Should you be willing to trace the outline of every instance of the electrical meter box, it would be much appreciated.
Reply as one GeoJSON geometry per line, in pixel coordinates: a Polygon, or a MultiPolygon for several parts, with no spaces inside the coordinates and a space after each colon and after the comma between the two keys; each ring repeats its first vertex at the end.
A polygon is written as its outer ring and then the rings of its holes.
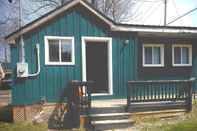
{"type": "Polygon", "coordinates": [[[23,78],[28,77],[28,63],[17,63],[17,77],[23,78]]]}

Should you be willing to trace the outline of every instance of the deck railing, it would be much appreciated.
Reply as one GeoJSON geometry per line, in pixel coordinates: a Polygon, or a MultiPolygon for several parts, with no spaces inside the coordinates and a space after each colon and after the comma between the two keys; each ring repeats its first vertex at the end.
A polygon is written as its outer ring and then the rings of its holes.
{"type": "Polygon", "coordinates": [[[127,96],[127,108],[129,108],[130,107],[132,103],[139,102],[152,102],[171,101],[185,101],[185,104],[188,111],[190,111],[192,108],[192,84],[195,79],[193,78],[189,80],[157,80],[137,81],[128,81],[127,96]]]}

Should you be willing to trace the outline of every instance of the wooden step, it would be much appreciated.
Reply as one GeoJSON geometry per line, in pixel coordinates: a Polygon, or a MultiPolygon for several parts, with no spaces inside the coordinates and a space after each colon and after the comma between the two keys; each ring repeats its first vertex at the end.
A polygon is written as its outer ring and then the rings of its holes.
{"type": "Polygon", "coordinates": [[[123,119],[121,120],[106,120],[94,121],[90,122],[95,125],[96,123],[96,125],[101,124],[99,125],[112,124],[120,124],[124,123],[122,124],[127,123],[131,124],[133,121],[128,119],[123,119]]]}
{"type": "Polygon", "coordinates": [[[94,117],[104,117],[107,116],[105,117],[110,116],[118,116],[127,115],[131,115],[131,113],[123,112],[121,113],[113,113],[99,114],[92,114],[89,116],[94,117]]]}
{"type": "Polygon", "coordinates": [[[184,109],[175,109],[173,110],[167,110],[153,111],[137,112],[131,113],[131,115],[136,115],[134,116],[138,115],[137,116],[143,115],[141,116],[148,115],[156,115],[169,114],[181,113],[185,113],[186,110],[184,109]]]}
{"type": "Polygon", "coordinates": [[[118,129],[122,129],[130,127],[134,124],[134,123],[135,122],[130,119],[124,119],[120,120],[109,120],[93,121],[91,122],[93,126],[95,131],[108,130],[118,129]]]}
{"type": "Polygon", "coordinates": [[[112,130],[115,129],[124,129],[132,126],[134,122],[132,119],[131,114],[132,113],[126,112],[125,113],[125,109],[126,101],[124,100],[107,100],[105,101],[94,101],[92,105],[92,107],[90,113],[91,123],[94,128],[94,131],[112,130]]]}
{"type": "Polygon", "coordinates": [[[90,114],[99,114],[114,113],[120,113],[125,112],[125,107],[123,106],[117,107],[119,106],[115,107],[97,107],[95,108],[93,107],[90,112],[92,113],[90,114]]]}
{"type": "Polygon", "coordinates": [[[92,121],[93,120],[115,120],[130,119],[131,118],[131,114],[129,113],[109,113],[105,114],[91,114],[90,116],[92,121]]]}

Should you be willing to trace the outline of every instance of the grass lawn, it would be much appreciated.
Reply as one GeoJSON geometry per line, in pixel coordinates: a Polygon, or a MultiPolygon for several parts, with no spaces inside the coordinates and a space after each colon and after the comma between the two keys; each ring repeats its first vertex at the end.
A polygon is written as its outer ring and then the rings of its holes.
{"type": "MultiPolygon", "coordinates": [[[[176,123],[177,124],[173,124],[167,123],[169,124],[164,124],[157,126],[158,125],[149,126],[151,125],[147,126],[146,126],[139,131],[197,131],[197,120],[184,120],[184,121],[176,123]]],[[[156,122],[155,124],[157,124],[156,122]]]]}
{"type": "MultiPolygon", "coordinates": [[[[30,122],[26,122],[14,123],[10,123],[0,122],[0,131],[48,131],[48,127],[46,123],[44,124],[45,123],[41,124],[33,124],[30,122]]],[[[85,131],[85,129],[64,129],[62,130],[57,130],[60,131],[85,131]]]]}
{"type": "Polygon", "coordinates": [[[168,131],[196,131],[197,129],[197,120],[191,121],[193,120],[188,120],[190,121],[186,121],[173,125],[168,125],[170,126],[165,125],[163,128],[163,130],[168,131]]]}
{"type": "Polygon", "coordinates": [[[14,123],[10,123],[0,122],[0,131],[47,131],[48,129],[46,124],[39,124],[33,125],[32,123],[28,122],[14,123]]]}
{"type": "Polygon", "coordinates": [[[140,131],[197,131],[197,101],[194,101],[193,108],[193,110],[189,113],[184,113],[184,114],[171,119],[160,119],[153,116],[145,118],[141,118],[139,122],[137,123],[139,127],[142,126],[142,127],[140,131]]]}
{"type": "MultiPolygon", "coordinates": [[[[24,121],[24,122],[13,123],[11,117],[12,119],[12,112],[11,107],[7,106],[3,107],[0,107],[0,131],[48,131],[48,127],[47,123],[38,124],[34,124],[31,122],[24,121]]],[[[65,130],[67,129],[61,130],[57,130],[60,131],[84,131],[86,130],[82,128],[80,129],[73,129],[71,130],[72,129],[65,130]]]]}

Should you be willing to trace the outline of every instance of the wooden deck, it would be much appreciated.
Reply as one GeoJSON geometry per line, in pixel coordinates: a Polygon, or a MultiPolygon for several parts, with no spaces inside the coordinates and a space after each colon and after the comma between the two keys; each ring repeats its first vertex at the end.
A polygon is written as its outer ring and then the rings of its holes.
{"type": "MultiPolygon", "coordinates": [[[[139,102],[133,103],[129,106],[131,106],[131,110],[128,111],[132,114],[140,113],[152,112],[152,114],[153,114],[159,111],[160,112],[164,112],[172,110],[172,112],[177,111],[185,111],[187,110],[181,107],[185,105],[185,103],[181,101],[166,101],[162,102],[139,102]]],[[[110,100],[96,100],[92,101],[92,108],[94,108],[94,111],[99,112],[100,112],[102,109],[104,113],[111,112],[112,112],[116,113],[117,109],[124,111],[126,110],[127,100],[128,99],[114,99],[110,100]],[[113,110],[114,108],[114,112],[113,110]],[[106,110],[103,110],[104,109],[106,110]]]]}

